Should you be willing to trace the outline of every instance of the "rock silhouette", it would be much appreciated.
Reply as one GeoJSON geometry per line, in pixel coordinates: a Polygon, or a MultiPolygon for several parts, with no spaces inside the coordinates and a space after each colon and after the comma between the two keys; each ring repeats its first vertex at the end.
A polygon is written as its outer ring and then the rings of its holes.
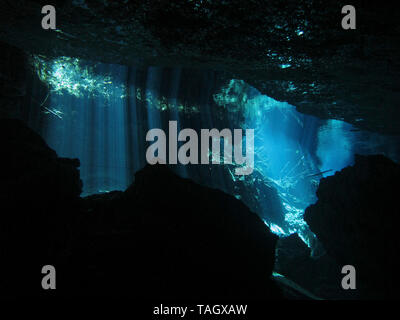
{"type": "Polygon", "coordinates": [[[146,299],[162,298],[166,299],[225,298],[274,299],[280,298],[279,291],[270,279],[274,262],[274,250],[277,237],[273,235],[258,216],[250,211],[241,201],[220,191],[199,185],[189,180],[178,177],[166,165],[147,166],[136,173],[134,183],[124,192],[114,192],[80,199],[81,183],[78,170],[79,161],[59,158],[38,135],[17,120],[0,120],[1,147],[4,152],[1,168],[2,220],[1,238],[5,248],[5,261],[13,261],[2,266],[9,276],[1,290],[1,295],[58,296],[127,296],[146,299]],[[57,272],[57,290],[45,292],[40,288],[41,268],[45,264],[55,265],[57,272]]]}

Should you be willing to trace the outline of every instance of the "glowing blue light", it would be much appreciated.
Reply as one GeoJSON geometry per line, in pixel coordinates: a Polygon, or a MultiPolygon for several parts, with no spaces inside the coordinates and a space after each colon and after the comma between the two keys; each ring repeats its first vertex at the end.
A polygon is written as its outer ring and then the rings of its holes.
{"type": "MultiPolygon", "coordinates": [[[[122,84],[130,73],[133,80],[136,70],[124,66],[100,64],[100,73],[93,73],[91,68],[75,59],[62,57],[52,62],[42,75],[52,90],[44,110],[49,115],[46,141],[61,156],[81,159],[81,177],[84,182],[85,194],[117,189],[124,190],[132,180],[130,174],[144,165],[139,155],[143,154],[140,128],[137,124],[144,121],[136,112],[136,103],[146,104],[147,128],[162,128],[161,113],[168,108],[171,119],[179,119],[179,113],[188,108],[177,101],[180,84],[180,70],[176,68],[174,77],[170,84],[170,97],[164,100],[160,93],[162,70],[154,67],[148,69],[146,87],[142,90],[133,83],[129,83],[129,91],[134,93],[128,96],[126,87],[122,84]],[[112,78],[104,75],[113,74],[112,78]]],[[[273,99],[264,95],[241,80],[231,80],[227,88],[214,95],[214,102],[226,112],[238,112],[245,119],[240,125],[244,128],[255,128],[254,152],[255,158],[254,169],[265,179],[265,183],[276,190],[282,205],[284,216],[280,222],[264,221],[276,235],[285,236],[295,232],[310,246],[313,237],[303,219],[304,209],[316,200],[315,191],[323,171],[332,169],[331,174],[352,163],[353,153],[353,138],[349,134],[351,127],[343,122],[334,120],[324,121],[297,112],[293,106],[273,99]]],[[[259,207],[261,217],[267,216],[270,209],[266,203],[261,203],[255,194],[254,198],[259,207]]],[[[180,176],[191,177],[185,166],[180,166],[180,176]]],[[[243,184],[244,176],[238,177],[231,173],[233,183],[239,182],[243,184]]],[[[293,83],[289,82],[287,90],[292,91],[297,90],[293,83]]],[[[239,199],[246,199],[247,195],[233,194],[239,199]]],[[[292,64],[280,64],[281,69],[289,68],[292,64]]],[[[291,61],[279,57],[279,61],[287,63],[291,61]]],[[[216,181],[222,178],[212,177],[216,181]]]]}
{"type": "Polygon", "coordinates": [[[288,235],[282,228],[277,225],[273,223],[269,224],[264,219],[264,222],[268,227],[269,225],[270,231],[279,236],[286,236],[288,235]]]}
{"type": "Polygon", "coordinates": [[[338,120],[328,120],[326,124],[321,127],[318,133],[318,141],[317,154],[321,162],[320,170],[323,171],[332,170],[323,174],[323,176],[332,175],[343,168],[353,163],[353,155],[351,138],[348,134],[353,126],[338,120]]]}

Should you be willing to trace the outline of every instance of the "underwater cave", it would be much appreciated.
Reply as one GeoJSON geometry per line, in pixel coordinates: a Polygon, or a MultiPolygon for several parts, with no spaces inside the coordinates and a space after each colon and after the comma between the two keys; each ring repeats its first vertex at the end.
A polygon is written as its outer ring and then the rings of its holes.
{"type": "MultiPolygon", "coordinates": [[[[1,272],[25,274],[17,283],[6,280],[0,296],[133,296],[146,299],[273,299],[340,300],[395,298],[397,278],[393,258],[400,243],[395,236],[398,219],[396,197],[400,174],[399,87],[399,32],[387,33],[378,43],[379,32],[362,25],[354,32],[366,41],[357,41],[340,29],[331,15],[341,8],[332,1],[324,6],[317,1],[293,2],[290,10],[275,0],[257,13],[251,5],[233,1],[236,5],[206,1],[172,1],[164,5],[157,1],[150,7],[135,1],[114,2],[88,1],[55,1],[59,24],[54,32],[39,29],[40,1],[1,4],[0,9],[9,13],[0,23],[0,117],[2,223],[0,228],[5,257],[13,262],[1,272]],[[151,143],[145,138],[150,129],[159,128],[168,133],[169,121],[177,121],[177,132],[188,127],[199,133],[203,129],[254,129],[254,165],[251,175],[235,175],[236,164],[181,164],[149,165],[145,153],[151,143]],[[57,293],[41,290],[39,266],[50,263],[57,267],[57,293]],[[357,290],[343,290],[341,268],[351,264],[357,271],[357,290]],[[386,280],[378,276],[383,269],[389,275],[386,280]],[[32,18],[22,21],[20,10],[32,18]],[[241,12],[252,12],[247,18],[237,16],[241,12]],[[314,8],[318,14],[304,16],[314,8]],[[84,34],[80,33],[79,24],[86,27],[84,34]],[[384,52],[387,61],[378,60],[384,52]]],[[[376,22],[370,14],[376,7],[364,5],[360,11],[364,24],[376,22]]],[[[388,26],[396,20],[389,11],[378,11],[388,26]]],[[[220,156],[227,147],[225,138],[219,137],[220,156]]],[[[172,136],[166,141],[182,146],[183,142],[172,136]]]]}

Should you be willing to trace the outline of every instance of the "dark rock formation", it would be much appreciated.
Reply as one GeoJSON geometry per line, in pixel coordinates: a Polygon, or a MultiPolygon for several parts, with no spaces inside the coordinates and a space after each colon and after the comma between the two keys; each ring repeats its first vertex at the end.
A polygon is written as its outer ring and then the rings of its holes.
{"type": "Polygon", "coordinates": [[[220,191],[201,186],[189,180],[178,177],[165,166],[147,166],[135,175],[135,183],[124,192],[86,198],[83,205],[89,209],[80,225],[87,231],[75,244],[72,250],[71,264],[67,270],[75,270],[78,277],[64,285],[79,286],[81,294],[122,295],[127,294],[143,298],[184,299],[207,298],[247,298],[270,299],[279,297],[278,291],[270,279],[273,267],[276,236],[271,233],[261,220],[237,199],[220,191]]]}
{"type": "Polygon", "coordinates": [[[234,166],[225,165],[221,166],[216,166],[212,165],[203,165],[201,169],[196,165],[193,166],[189,165],[185,166],[190,170],[195,168],[197,171],[190,171],[199,174],[197,175],[193,174],[195,181],[203,185],[220,190],[232,195],[244,203],[250,210],[258,215],[262,219],[269,223],[273,223],[279,225],[285,230],[289,228],[285,219],[285,213],[282,202],[276,189],[272,186],[272,182],[265,177],[258,171],[254,171],[251,175],[243,176],[239,179],[232,179],[232,173],[228,170],[234,170],[234,166]],[[200,176],[200,170],[208,172],[200,176]],[[212,179],[213,176],[222,177],[221,179],[212,179]]]}
{"type": "Polygon", "coordinates": [[[398,205],[398,195],[400,176],[400,166],[383,156],[378,155],[374,156],[356,156],[355,165],[344,169],[332,176],[321,180],[317,193],[318,199],[317,203],[307,208],[304,218],[312,230],[323,244],[329,254],[341,265],[353,265],[357,272],[357,289],[363,298],[398,298],[398,286],[399,282],[398,265],[399,240],[397,230],[400,223],[398,205]]]}
{"type": "Polygon", "coordinates": [[[247,1],[237,0],[225,2],[217,1],[167,1],[148,0],[110,1],[96,0],[74,1],[52,1],[57,9],[57,31],[50,31],[41,29],[41,7],[46,2],[21,0],[17,1],[1,1],[0,6],[0,39],[29,52],[55,56],[63,55],[93,59],[104,62],[134,65],[178,66],[218,70],[225,73],[226,77],[244,80],[269,96],[296,105],[299,111],[321,117],[344,120],[362,128],[387,133],[399,134],[399,68],[400,46],[399,11],[378,2],[352,1],[357,13],[357,30],[343,30],[341,26],[343,4],[333,1],[247,1]]]}
{"type": "Polygon", "coordinates": [[[40,288],[41,274],[41,268],[45,265],[57,261],[65,250],[70,236],[70,230],[77,212],[80,192],[82,187],[78,169],[80,160],[58,158],[55,152],[48,147],[42,138],[18,120],[12,120],[0,119],[0,148],[1,152],[0,163],[0,241],[2,245],[2,257],[1,274],[3,275],[0,296],[10,296],[24,294],[29,294],[40,288]]]}
{"type": "Polygon", "coordinates": [[[343,276],[341,273],[341,266],[330,256],[324,253],[317,256],[313,256],[310,249],[300,238],[297,234],[293,234],[287,237],[281,238],[277,241],[276,256],[276,261],[274,270],[299,286],[308,293],[310,298],[343,300],[344,299],[357,299],[361,298],[358,290],[350,290],[346,291],[341,288],[341,281],[343,276]]]}
{"type": "Polygon", "coordinates": [[[83,199],[79,198],[81,187],[78,170],[79,160],[59,158],[38,135],[17,120],[0,120],[1,176],[0,193],[0,238],[2,245],[2,259],[1,274],[8,275],[1,280],[0,297],[25,296],[128,296],[138,298],[191,299],[202,298],[244,298],[273,299],[280,298],[280,292],[270,278],[274,262],[274,251],[277,237],[271,233],[261,220],[240,201],[220,191],[202,186],[174,174],[165,166],[148,166],[138,172],[134,184],[124,192],[114,192],[102,195],[96,195],[83,199]],[[46,264],[55,265],[57,273],[57,291],[44,291],[41,287],[41,268],[46,264]]]}
{"type": "Polygon", "coordinates": [[[21,115],[22,104],[23,98],[26,93],[27,58],[27,55],[22,50],[4,43],[0,43],[0,118],[13,117],[17,117],[21,115]]]}

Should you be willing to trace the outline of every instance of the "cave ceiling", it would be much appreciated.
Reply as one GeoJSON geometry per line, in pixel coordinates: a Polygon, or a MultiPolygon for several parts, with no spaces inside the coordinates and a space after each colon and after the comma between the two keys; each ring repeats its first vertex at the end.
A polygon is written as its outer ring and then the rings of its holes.
{"type": "Polygon", "coordinates": [[[175,0],[165,1],[119,1],[91,0],[51,1],[57,10],[57,30],[45,30],[41,29],[41,7],[47,3],[43,1],[5,0],[0,2],[0,40],[31,53],[49,56],[70,56],[109,63],[116,63],[135,66],[187,67],[220,71],[224,77],[244,80],[268,96],[292,104],[301,112],[314,115],[324,119],[339,119],[353,124],[359,128],[387,134],[400,134],[400,112],[398,107],[400,99],[400,12],[389,5],[381,6],[380,2],[352,1],[357,13],[357,30],[344,30],[341,26],[343,4],[337,1],[245,1],[241,0],[221,1],[202,0],[182,1],[175,0]]]}

